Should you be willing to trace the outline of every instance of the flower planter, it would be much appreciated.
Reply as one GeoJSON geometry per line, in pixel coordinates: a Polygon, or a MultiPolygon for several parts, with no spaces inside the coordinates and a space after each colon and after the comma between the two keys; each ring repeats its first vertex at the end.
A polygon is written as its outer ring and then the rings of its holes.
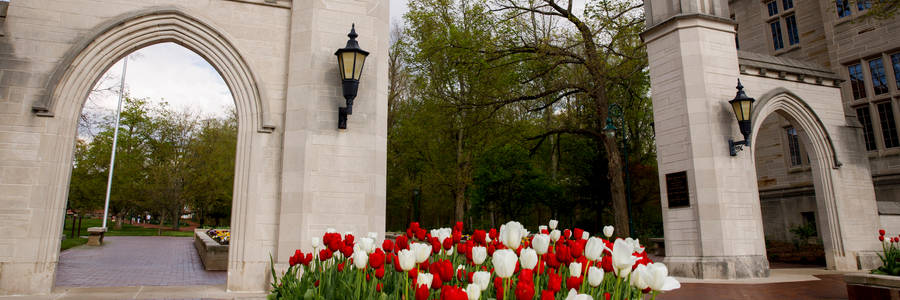
{"type": "Polygon", "coordinates": [[[209,271],[222,271],[227,270],[228,260],[228,245],[222,245],[207,235],[204,229],[195,229],[195,240],[194,245],[197,250],[205,269],[209,271]]]}
{"type": "Polygon", "coordinates": [[[895,276],[860,273],[852,273],[844,276],[847,287],[848,296],[850,300],[861,299],[900,299],[900,276],[895,276]]]}

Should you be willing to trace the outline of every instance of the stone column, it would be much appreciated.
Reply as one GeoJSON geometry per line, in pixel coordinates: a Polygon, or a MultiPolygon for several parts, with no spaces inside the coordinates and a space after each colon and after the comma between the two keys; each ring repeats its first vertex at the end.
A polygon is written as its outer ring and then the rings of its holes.
{"type": "Polygon", "coordinates": [[[363,236],[368,232],[376,232],[383,238],[385,223],[387,104],[389,31],[389,0],[332,1],[294,0],[292,9],[286,107],[282,156],[281,199],[279,213],[276,261],[283,267],[296,249],[311,250],[311,237],[321,235],[331,226],[342,233],[351,231],[358,236],[363,236]],[[370,52],[364,67],[352,115],[348,117],[347,130],[338,130],[338,108],[345,105],[335,52],[346,45],[351,27],[354,22],[360,47],[370,52]]]}
{"type": "MultiPolygon", "coordinates": [[[[648,51],[659,167],[666,253],[665,261],[673,275],[700,278],[739,278],[766,277],[770,273],[766,257],[755,168],[752,154],[748,149],[733,157],[729,155],[728,139],[742,139],[735,118],[727,100],[734,99],[739,72],[734,23],[727,18],[728,6],[726,0],[646,0],[645,4],[649,29],[642,34],[648,51]],[[670,207],[667,191],[667,177],[685,171],[688,200],[683,206],[670,207]]],[[[747,91],[752,98],[754,91],[747,91]]]]}

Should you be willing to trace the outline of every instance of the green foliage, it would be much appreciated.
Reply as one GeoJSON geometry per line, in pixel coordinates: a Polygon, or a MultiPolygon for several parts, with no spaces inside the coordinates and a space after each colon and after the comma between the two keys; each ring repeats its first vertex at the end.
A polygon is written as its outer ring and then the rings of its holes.
{"type": "Polygon", "coordinates": [[[78,238],[67,238],[61,241],[60,251],[62,251],[78,246],[82,245],[87,243],[88,239],[86,238],[76,237],[78,238]]]}
{"type": "Polygon", "coordinates": [[[448,226],[459,220],[470,226],[498,226],[496,219],[516,219],[532,227],[550,217],[594,232],[613,221],[611,178],[605,141],[606,105],[615,102],[623,108],[623,119],[613,119],[619,131],[612,143],[629,154],[626,162],[634,214],[640,229],[638,236],[660,236],[662,231],[646,53],[638,34],[643,30],[638,0],[589,1],[583,15],[578,16],[589,30],[594,53],[588,56],[585,36],[573,28],[569,20],[553,14],[529,13],[529,7],[548,7],[541,1],[411,0],[405,26],[394,31],[389,63],[387,183],[388,229],[400,229],[413,220],[428,226],[448,226]]]}
{"type": "Polygon", "coordinates": [[[898,248],[898,243],[893,241],[882,241],[883,253],[879,253],[878,255],[882,262],[883,265],[871,271],[872,274],[890,275],[895,276],[900,276],[900,248],[898,248]]]}
{"type": "MultiPolygon", "coordinates": [[[[119,129],[114,173],[110,198],[110,215],[128,219],[132,216],[141,217],[148,213],[154,216],[154,220],[172,224],[176,231],[180,224],[179,220],[186,206],[194,210],[201,222],[226,223],[230,215],[236,142],[237,121],[233,113],[227,118],[211,118],[202,120],[194,113],[173,110],[165,102],[157,106],[150,106],[146,100],[125,96],[119,129]]],[[[75,154],[69,196],[69,208],[77,212],[89,213],[103,208],[114,130],[114,120],[109,118],[99,122],[98,133],[92,136],[83,136],[76,143],[75,154]]]]}

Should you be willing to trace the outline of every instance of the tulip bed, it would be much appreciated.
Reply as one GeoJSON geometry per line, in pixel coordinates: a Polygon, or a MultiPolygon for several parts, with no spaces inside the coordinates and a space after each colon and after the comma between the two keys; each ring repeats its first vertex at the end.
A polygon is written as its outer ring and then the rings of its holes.
{"type": "Polygon", "coordinates": [[[426,230],[412,222],[405,233],[394,240],[385,239],[378,248],[376,233],[369,233],[366,237],[356,238],[350,232],[342,235],[329,228],[322,238],[312,238],[313,251],[306,254],[298,249],[290,259],[288,269],[279,276],[272,267],[273,283],[269,299],[460,299],[633,299],[654,298],[658,293],[678,288],[681,284],[669,275],[665,264],[652,262],[636,238],[613,238],[613,226],[606,226],[603,231],[604,238],[592,236],[581,229],[556,229],[558,222],[553,220],[546,226],[539,226],[537,234],[530,234],[519,222],[511,221],[497,229],[476,230],[469,235],[463,235],[463,223],[458,223],[452,228],[426,230]]]}
{"type": "Polygon", "coordinates": [[[882,228],[879,232],[879,240],[882,244],[883,250],[883,254],[878,254],[878,255],[882,262],[882,266],[870,271],[874,274],[900,276],[900,236],[896,237],[885,237],[886,232],[882,228]]]}
{"type": "Polygon", "coordinates": [[[230,230],[224,229],[210,229],[206,231],[207,235],[217,242],[222,245],[229,245],[230,237],[230,230]]]}

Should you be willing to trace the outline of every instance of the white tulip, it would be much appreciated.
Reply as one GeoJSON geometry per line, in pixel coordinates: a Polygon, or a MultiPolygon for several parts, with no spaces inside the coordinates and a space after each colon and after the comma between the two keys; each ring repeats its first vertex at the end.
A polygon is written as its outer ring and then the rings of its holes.
{"type": "Polygon", "coordinates": [[[538,229],[538,233],[543,233],[544,230],[548,230],[549,233],[549,231],[548,226],[544,225],[540,225],[538,229]]]}
{"type": "Polygon", "coordinates": [[[588,277],[587,275],[588,282],[592,287],[596,287],[600,285],[600,283],[602,283],[604,275],[604,271],[601,269],[594,266],[591,266],[588,270],[588,277]]]}
{"type": "Polygon", "coordinates": [[[566,298],[564,299],[569,300],[593,300],[593,299],[590,295],[584,294],[578,294],[577,291],[573,288],[574,289],[570,289],[568,294],[566,298]]]}
{"type": "Polygon", "coordinates": [[[486,290],[488,287],[491,281],[491,275],[489,272],[483,271],[478,271],[473,274],[473,282],[478,285],[481,289],[482,290],[486,290]]]}
{"type": "Polygon", "coordinates": [[[354,266],[358,269],[363,269],[367,266],[368,260],[368,255],[365,251],[361,249],[362,250],[356,251],[352,254],[352,257],[354,266]]]}
{"type": "Polygon", "coordinates": [[[485,242],[488,243],[489,243],[493,240],[488,236],[486,234],[485,238],[485,242]]]}
{"type": "Polygon", "coordinates": [[[433,274],[419,272],[421,273],[418,273],[417,281],[417,285],[419,286],[424,285],[428,288],[430,289],[432,282],[433,278],[433,274]]]}
{"type": "Polygon", "coordinates": [[[312,242],[312,246],[314,250],[322,246],[321,241],[322,240],[318,237],[313,237],[311,241],[312,242]]]}
{"type": "Polygon", "coordinates": [[[584,256],[590,260],[599,262],[603,253],[604,247],[604,242],[600,238],[592,237],[588,239],[588,240],[584,248],[584,256]]]}
{"type": "Polygon", "coordinates": [[[410,243],[410,248],[415,254],[416,263],[422,263],[428,259],[432,251],[432,247],[430,244],[418,243],[410,243]]]}
{"type": "Polygon", "coordinates": [[[481,291],[480,285],[476,284],[468,284],[465,291],[469,300],[475,300],[479,299],[481,291]]]}
{"type": "Polygon", "coordinates": [[[642,290],[649,287],[650,274],[648,273],[648,269],[646,265],[641,264],[636,267],[630,274],[630,284],[633,286],[642,290]]]}
{"type": "Polygon", "coordinates": [[[448,255],[453,255],[455,247],[456,246],[451,246],[451,248],[446,250],[445,249],[445,254],[448,255]]]}
{"type": "Polygon", "coordinates": [[[630,273],[633,265],[638,259],[631,254],[635,251],[634,250],[631,244],[621,239],[617,239],[614,243],[612,251],[612,265],[618,277],[625,278],[630,273]]]}
{"type": "Polygon", "coordinates": [[[476,246],[471,249],[472,253],[472,258],[473,262],[477,265],[481,265],[485,260],[487,256],[487,252],[485,247],[480,246],[476,246]]]}
{"type": "Polygon", "coordinates": [[[588,240],[590,237],[590,235],[588,231],[584,231],[581,237],[581,239],[586,240],[588,240]]]}
{"type": "Polygon", "coordinates": [[[550,236],[546,234],[536,234],[532,241],[532,246],[536,252],[540,255],[547,253],[549,246],[550,240],[550,236]]]}
{"type": "Polygon", "coordinates": [[[398,252],[397,257],[398,255],[398,260],[403,271],[408,271],[414,268],[416,261],[416,257],[414,252],[407,249],[403,249],[398,252]]]}
{"type": "Polygon", "coordinates": [[[375,248],[374,239],[367,237],[362,237],[364,238],[360,238],[358,242],[359,248],[367,253],[373,253],[375,248]]]}
{"type": "Polygon", "coordinates": [[[557,220],[550,220],[548,225],[549,225],[550,230],[555,230],[557,228],[558,222],[557,220]]]}
{"type": "Polygon", "coordinates": [[[496,250],[493,255],[492,260],[493,265],[498,277],[505,278],[510,278],[515,270],[517,259],[516,253],[509,249],[503,249],[501,250],[496,250]]]}
{"type": "Polygon", "coordinates": [[[668,276],[668,271],[666,266],[662,263],[652,263],[647,267],[649,276],[649,283],[652,290],[659,291],[667,291],[675,289],[680,288],[680,284],[677,280],[672,277],[668,276]]]}
{"type": "Polygon", "coordinates": [[[368,232],[367,237],[372,238],[370,239],[376,240],[378,236],[378,233],[374,232],[368,232]]]}
{"type": "Polygon", "coordinates": [[[450,228],[441,228],[437,229],[433,229],[429,231],[432,237],[436,237],[441,243],[447,238],[450,238],[452,235],[452,229],[450,228]]]}
{"type": "Polygon", "coordinates": [[[555,229],[550,232],[550,237],[553,242],[555,242],[559,240],[561,233],[559,230],[555,230],[555,229]]]}
{"type": "Polygon", "coordinates": [[[504,244],[508,248],[513,249],[517,249],[521,243],[523,230],[524,228],[519,222],[511,221],[503,225],[501,225],[499,235],[500,242],[504,244]]]}
{"type": "Polygon", "coordinates": [[[603,227],[603,233],[607,238],[608,240],[612,236],[614,231],[614,227],[610,225],[603,227]]]}
{"type": "Polygon", "coordinates": [[[534,269],[537,264],[538,258],[535,250],[531,248],[526,248],[521,251],[519,261],[520,259],[520,265],[522,269],[534,269]]]}
{"type": "Polygon", "coordinates": [[[572,262],[569,264],[570,276],[576,277],[580,277],[582,272],[582,263],[572,262]]]}

